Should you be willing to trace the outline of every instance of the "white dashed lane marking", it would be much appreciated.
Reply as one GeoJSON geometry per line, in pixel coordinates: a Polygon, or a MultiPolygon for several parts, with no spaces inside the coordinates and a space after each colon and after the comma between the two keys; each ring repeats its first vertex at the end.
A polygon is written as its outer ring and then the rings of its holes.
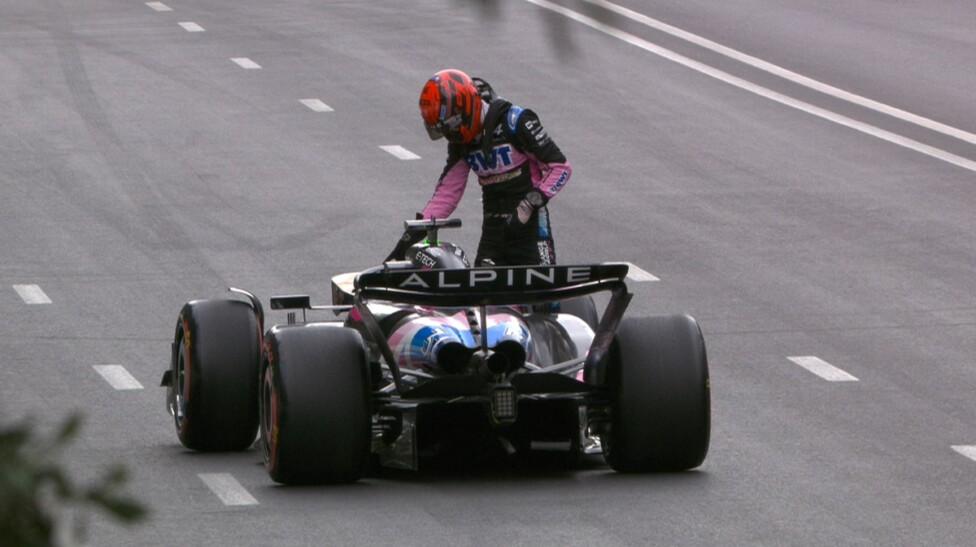
{"type": "Polygon", "coordinates": [[[189,32],[203,32],[206,30],[201,26],[194,22],[180,22],[179,25],[184,29],[189,32]]]}
{"type": "Polygon", "coordinates": [[[964,456],[972,460],[976,461],[976,445],[958,445],[956,446],[952,446],[952,449],[964,456]]]}
{"type": "Polygon", "coordinates": [[[380,146],[380,148],[401,160],[413,160],[420,159],[420,156],[398,145],[383,145],[385,146],[380,146]]]}
{"type": "Polygon", "coordinates": [[[300,102],[304,105],[310,109],[315,112],[332,112],[335,110],[330,107],[319,99],[301,99],[300,102]]]}
{"type": "Polygon", "coordinates": [[[258,501],[229,473],[202,473],[197,476],[218,496],[225,505],[233,506],[246,505],[257,505],[258,501]]]}
{"type": "Polygon", "coordinates": [[[13,285],[13,288],[23,300],[26,304],[49,304],[53,303],[50,299],[38,285],[32,284],[23,284],[19,285],[13,285]]]}
{"type": "Polygon", "coordinates": [[[142,384],[135,379],[122,365],[96,365],[93,367],[115,390],[134,390],[143,389],[142,384]]]}
{"type": "Polygon", "coordinates": [[[248,58],[244,57],[238,58],[232,58],[231,61],[238,65],[242,68],[247,69],[260,69],[261,67],[259,64],[248,58]]]}
{"type": "Polygon", "coordinates": [[[825,380],[833,382],[856,382],[858,379],[846,372],[814,356],[799,356],[797,357],[788,357],[789,360],[825,380]]]}
{"type": "Polygon", "coordinates": [[[658,281],[660,279],[630,262],[626,263],[629,267],[627,278],[636,282],[649,282],[658,281]]]}
{"type": "Polygon", "coordinates": [[[145,5],[158,12],[166,12],[173,11],[172,8],[161,2],[147,2],[145,5]]]}

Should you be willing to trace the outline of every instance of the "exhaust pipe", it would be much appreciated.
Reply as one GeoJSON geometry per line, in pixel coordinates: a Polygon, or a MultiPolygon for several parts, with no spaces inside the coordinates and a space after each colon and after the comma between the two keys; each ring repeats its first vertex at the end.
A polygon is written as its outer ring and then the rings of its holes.
{"type": "Polygon", "coordinates": [[[527,357],[525,349],[521,343],[513,340],[506,340],[500,342],[493,347],[485,363],[488,370],[494,374],[499,374],[511,373],[523,367],[527,357]]]}
{"type": "Polygon", "coordinates": [[[475,350],[464,345],[463,343],[455,341],[449,341],[438,348],[435,361],[438,367],[445,373],[458,373],[463,371],[470,363],[475,350]]]}

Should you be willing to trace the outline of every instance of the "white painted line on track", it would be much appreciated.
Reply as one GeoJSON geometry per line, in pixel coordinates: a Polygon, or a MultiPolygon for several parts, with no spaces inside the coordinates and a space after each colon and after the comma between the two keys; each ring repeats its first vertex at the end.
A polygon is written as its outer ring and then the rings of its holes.
{"type": "Polygon", "coordinates": [[[50,299],[38,285],[34,284],[21,284],[19,285],[13,285],[13,288],[26,304],[50,304],[53,302],[50,299]]]}
{"type": "Polygon", "coordinates": [[[958,445],[950,447],[955,451],[964,456],[972,460],[976,461],[976,445],[958,445]]]}
{"type": "Polygon", "coordinates": [[[229,473],[202,473],[197,475],[220,499],[226,505],[232,506],[247,505],[257,505],[258,501],[229,473]]]}
{"type": "Polygon", "coordinates": [[[158,12],[167,12],[174,10],[162,2],[146,2],[145,5],[158,12]]]}
{"type": "Polygon", "coordinates": [[[825,380],[833,382],[856,382],[858,379],[846,372],[814,356],[799,356],[797,357],[788,357],[789,360],[825,380]]]}
{"type": "Polygon", "coordinates": [[[799,74],[720,44],[605,0],[583,0],[589,3],[598,6],[642,24],[761,70],[792,82],[828,95],[922,127],[976,145],[976,135],[941,123],[840,89],[799,74]]]}
{"type": "Polygon", "coordinates": [[[180,22],[179,25],[184,29],[189,32],[205,32],[204,28],[198,24],[194,22],[180,22]]]}
{"type": "Polygon", "coordinates": [[[644,270],[632,263],[626,262],[629,267],[627,277],[629,279],[636,282],[649,282],[660,281],[660,279],[652,274],[644,270]]]}
{"type": "Polygon", "coordinates": [[[770,100],[879,139],[920,153],[976,173],[976,162],[908,138],[795,99],[706,65],[606,24],[590,17],[545,0],[524,0],[530,3],[559,14],[634,46],[708,76],[770,100]]]}
{"type": "Polygon", "coordinates": [[[242,68],[247,69],[259,69],[262,67],[252,60],[248,58],[244,57],[238,58],[232,58],[231,61],[238,65],[242,68]]]}
{"type": "Polygon", "coordinates": [[[111,386],[117,390],[134,390],[143,389],[143,385],[139,382],[121,365],[94,365],[93,367],[111,386]]]}
{"type": "Polygon", "coordinates": [[[300,102],[304,105],[310,109],[315,112],[334,112],[334,109],[318,99],[301,99],[300,102]]]}
{"type": "Polygon", "coordinates": [[[385,146],[380,146],[380,148],[401,160],[413,160],[420,159],[420,156],[398,145],[383,145],[385,146]]]}

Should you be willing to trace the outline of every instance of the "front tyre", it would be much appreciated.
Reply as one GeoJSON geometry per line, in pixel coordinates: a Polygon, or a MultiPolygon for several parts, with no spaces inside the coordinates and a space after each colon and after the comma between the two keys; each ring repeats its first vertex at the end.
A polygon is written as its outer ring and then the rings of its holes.
{"type": "Polygon", "coordinates": [[[312,324],[272,328],[267,334],[262,360],[260,408],[261,436],[266,469],[273,480],[285,484],[350,483],[362,478],[369,460],[372,424],[369,367],[364,341],[357,331],[332,325],[312,324]]]}
{"type": "Polygon", "coordinates": [[[691,469],[700,466],[707,454],[710,436],[710,384],[704,340],[699,327],[694,319],[685,315],[671,315],[624,320],[620,326],[608,359],[607,380],[610,397],[610,427],[601,437],[604,454],[609,465],[619,472],[675,471],[691,469]]]}
{"type": "Polygon", "coordinates": [[[235,451],[247,449],[255,441],[258,425],[257,374],[260,356],[261,332],[255,310],[248,304],[240,301],[215,299],[188,302],[182,309],[177,323],[171,367],[172,373],[171,405],[179,439],[186,448],[201,451],[235,451]]]}

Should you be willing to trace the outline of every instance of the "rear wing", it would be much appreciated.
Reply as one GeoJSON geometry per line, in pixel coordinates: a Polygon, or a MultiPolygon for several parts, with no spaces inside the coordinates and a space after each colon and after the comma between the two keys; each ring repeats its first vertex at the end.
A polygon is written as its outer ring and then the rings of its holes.
{"type": "Polygon", "coordinates": [[[523,266],[428,270],[390,268],[386,266],[368,270],[358,275],[355,281],[355,289],[361,299],[368,300],[382,300],[423,306],[462,307],[489,305],[508,305],[540,303],[596,293],[622,287],[629,268],[628,264],[606,263],[590,265],[523,266]]]}

